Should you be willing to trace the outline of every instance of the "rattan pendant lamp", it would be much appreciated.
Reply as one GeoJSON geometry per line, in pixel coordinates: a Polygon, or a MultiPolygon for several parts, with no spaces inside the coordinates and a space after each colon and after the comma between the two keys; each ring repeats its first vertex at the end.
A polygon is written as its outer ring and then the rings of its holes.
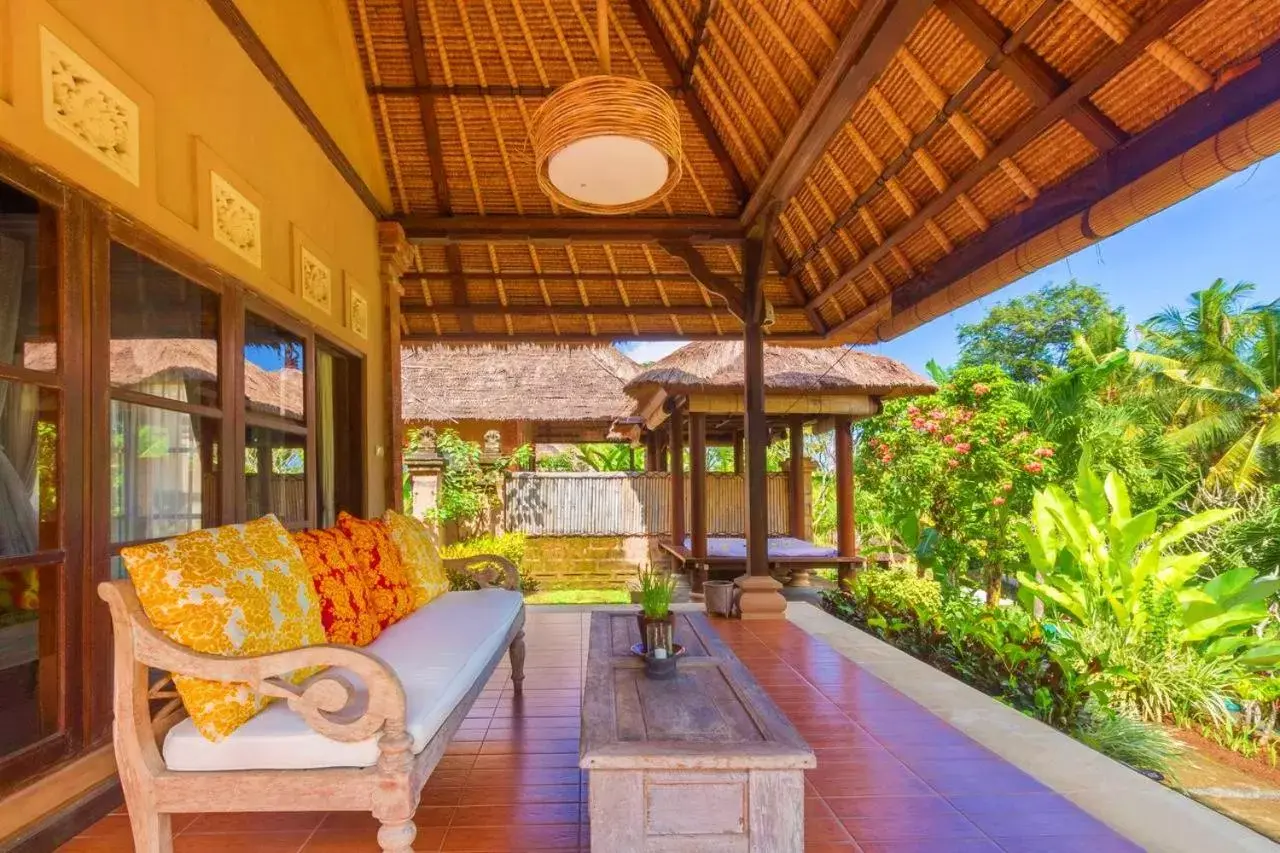
{"type": "Polygon", "coordinates": [[[562,86],[549,97],[534,116],[530,135],[539,186],[556,204],[575,211],[596,214],[625,214],[642,210],[666,197],[680,180],[682,159],[679,116],[672,98],[661,88],[640,79],[612,75],[609,52],[609,0],[597,0],[599,73],[562,86]]]}

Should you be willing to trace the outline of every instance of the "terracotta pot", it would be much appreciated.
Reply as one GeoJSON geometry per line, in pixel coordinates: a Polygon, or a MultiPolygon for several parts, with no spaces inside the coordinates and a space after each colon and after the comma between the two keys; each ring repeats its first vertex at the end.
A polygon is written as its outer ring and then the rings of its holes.
{"type": "Polygon", "coordinates": [[[652,618],[648,617],[642,612],[637,613],[637,619],[640,636],[640,641],[645,652],[649,653],[648,641],[649,625],[664,626],[667,640],[667,651],[671,653],[674,640],[674,614],[669,611],[664,617],[652,618]]]}

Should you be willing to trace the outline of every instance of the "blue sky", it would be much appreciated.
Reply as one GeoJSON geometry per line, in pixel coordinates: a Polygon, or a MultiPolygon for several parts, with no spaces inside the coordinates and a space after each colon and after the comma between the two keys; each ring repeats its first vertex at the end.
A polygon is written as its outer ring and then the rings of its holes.
{"type": "MultiPolygon", "coordinates": [[[[956,328],[981,319],[992,304],[1034,291],[1044,285],[1076,279],[1097,285],[1117,304],[1126,308],[1131,322],[1144,320],[1169,304],[1181,304],[1190,292],[1204,287],[1219,277],[1232,281],[1247,280],[1256,284],[1258,301],[1280,299],[1280,156],[1273,157],[1103,241],[1026,277],[989,296],[919,328],[895,340],[869,349],[898,359],[919,370],[932,358],[947,366],[957,358],[956,328]]],[[[634,360],[658,360],[681,344],[677,342],[620,344],[634,360]]]]}

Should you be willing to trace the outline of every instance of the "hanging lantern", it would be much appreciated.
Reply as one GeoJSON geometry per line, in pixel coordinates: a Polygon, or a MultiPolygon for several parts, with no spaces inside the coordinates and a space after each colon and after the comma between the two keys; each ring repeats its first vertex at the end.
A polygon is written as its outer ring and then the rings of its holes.
{"type": "Polygon", "coordinates": [[[680,180],[682,168],[680,123],[674,100],[661,88],[643,80],[611,75],[608,42],[608,1],[598,0],[598,40],[602,74],[582,78],[557,89],[532,118],[531,138],[538,183],[543,192],[559,205],[575,211],[599,214],[626,214],[643,209],[665,198],[680,180]]]}

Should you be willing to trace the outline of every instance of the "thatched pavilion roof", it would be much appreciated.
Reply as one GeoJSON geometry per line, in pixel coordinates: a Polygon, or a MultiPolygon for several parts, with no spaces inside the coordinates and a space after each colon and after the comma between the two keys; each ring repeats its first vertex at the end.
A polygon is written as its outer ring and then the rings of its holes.
{"type": "MultiPolygon", "coordinates": [[[[884,399],[936,392],[938,386],[894,359],[847,347],[828,347],[818,348],[766,345],[764,353],[764,382],[767,394],[801,393],[810,396],[859,394],[884,399]]],[[[660,389],[670,395],[724,391],[742,391],[744,387],[743,345],[738,342],[692,342],[637,374],[626,386],[626,393],[641,401],[660,389]]]]}
{"type": "Polygon", "coordinates": [[[685,177],[665,201],[634,217],[588,217],[556,209],[537,187],[528,147],[530,119],[554,88],[597,71],[594,3],[589,0],[347,0],[391,194],[369,206],[401,223],[415,247],[402,303],[405,340],[419,342],[502,340],[736,337],[741,325],[699,281],[741,281],[743,237],[763,212],[781,205],[764,292],[777,311],[772,340],[868,342],[893,337],[1127,226],[1280,149],[1280,2],[1260,0],[611,0],[613,73],[644,78],[670,90],[682,120],[685,177]]]}
{"type": "Polygon", "coordinates": [[[523,345],[442,345],[404,350],[402,358],[402,413],[406,423],[472,420],[551,422],[596,422],[608,424],[629,414],[635,403],[622,390],[641,368],[613,346],[523,345]]]}

